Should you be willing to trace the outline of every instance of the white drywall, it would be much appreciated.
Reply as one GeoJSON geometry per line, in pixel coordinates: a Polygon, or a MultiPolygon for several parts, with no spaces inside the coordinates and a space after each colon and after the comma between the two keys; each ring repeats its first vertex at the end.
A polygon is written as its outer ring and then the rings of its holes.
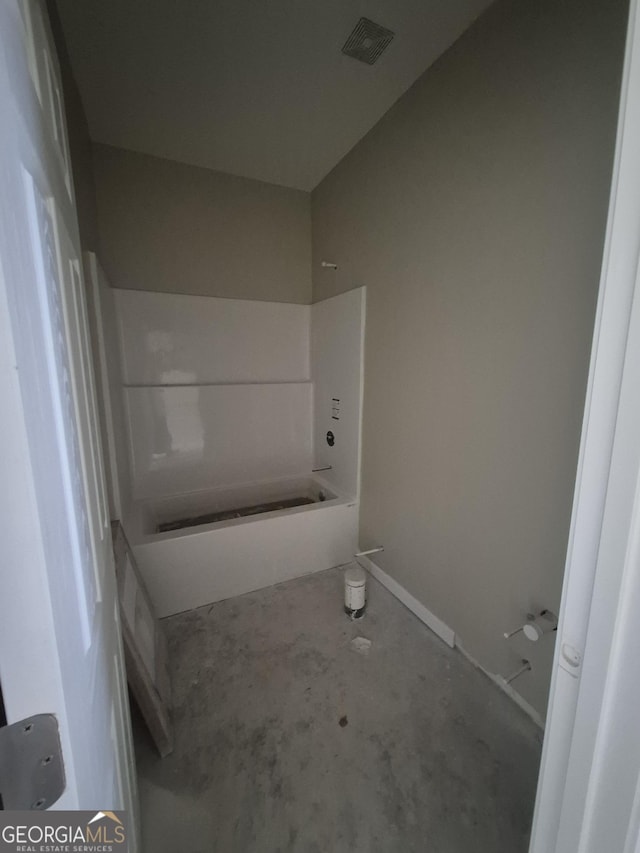
{"type": "Polygon", "coordinates": [[[314,468],[331,466],[331,470],[323,471],[323,477],[340,492],[355,497],[359,495],[360,461],[365,309],[365,288],[361,287],[314,304],[311,309],[311,357],[314,388],[314,468]],[[328,445],[326,436],[331,430],[336,440],[333,446],[328,445]]]}

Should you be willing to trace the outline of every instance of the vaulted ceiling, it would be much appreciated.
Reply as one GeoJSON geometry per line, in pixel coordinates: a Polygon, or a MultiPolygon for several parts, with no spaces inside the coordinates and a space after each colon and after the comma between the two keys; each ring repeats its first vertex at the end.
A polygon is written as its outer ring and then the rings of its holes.
{"type": "Polygon", "coordinates": [[[58,0],[65,38],[94,141],[204,167],[310,191],[371,128],[412,83],[439,57],[489,4],[490,0],[181,0],[58,0]],[[370,66],[343,55],[341,47],[362,15],[394,31],[396,36],[376,64],[370,66]]]}

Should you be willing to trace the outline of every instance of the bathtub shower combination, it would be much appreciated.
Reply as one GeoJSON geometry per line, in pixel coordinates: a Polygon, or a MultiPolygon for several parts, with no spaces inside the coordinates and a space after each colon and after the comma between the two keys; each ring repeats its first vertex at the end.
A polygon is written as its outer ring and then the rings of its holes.
{"type": "Polygon", "coordinates": [[[138,502],[139,533],[134,547],[139,566],[152,590],[152,596],[161,616],[171,614],[348,562],[356,551],[358,508],[357,501],[341,495],[318,479],[299,478],[225,489],[217,489],[138,502]]]}
{"type": "Polygon", "coordinates": [[[101,385],[114,426],[107,426],[114,511],[120,517],[159,615],[165,616],[351,561],[357,551],[365,291],[362,287],[311,306],[109,289],[94,256],[88,259],[100,336],[101,385]],[[108,352],[109,332],[115,332],[117,351],[108,352]],[[127,441],[118,441],[118,424],[127,441]]]}

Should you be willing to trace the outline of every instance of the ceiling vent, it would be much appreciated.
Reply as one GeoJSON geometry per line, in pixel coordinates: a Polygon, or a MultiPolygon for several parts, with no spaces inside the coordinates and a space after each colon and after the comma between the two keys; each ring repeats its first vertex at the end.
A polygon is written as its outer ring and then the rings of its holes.
{"type": "Polygon", "coordinates": [[[394,32],[362,16],[341,49],[344,54],[367,64],[372,65],[377,61],[394,37],[394,32]]]}

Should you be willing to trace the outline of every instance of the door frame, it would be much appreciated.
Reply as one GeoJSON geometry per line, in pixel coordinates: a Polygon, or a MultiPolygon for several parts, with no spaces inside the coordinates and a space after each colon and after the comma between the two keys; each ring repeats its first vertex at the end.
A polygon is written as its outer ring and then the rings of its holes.
{"type": "Polygon", "coordinates": [[[615,750],[627,712],[640,705],[640,663],[633,660],[634,638],[629,604],[640,582],[637,535],[640,524],[640,507],[636,495],[640,465],[640,278],[640,19],[637,0],[631,0],[607,227],[577,475],[547,722],[529,853],[582,853],[607,849],[632,853],[640,839],[640,800],[640,753],[629,747],[615,750]],[[608,800],[607,792],[615,792],[616,805],[608,800]],[[603,832],[609,841],[602,846],[603,832]],[[624,776],[628,787],[620,787],[624,776]]]}

